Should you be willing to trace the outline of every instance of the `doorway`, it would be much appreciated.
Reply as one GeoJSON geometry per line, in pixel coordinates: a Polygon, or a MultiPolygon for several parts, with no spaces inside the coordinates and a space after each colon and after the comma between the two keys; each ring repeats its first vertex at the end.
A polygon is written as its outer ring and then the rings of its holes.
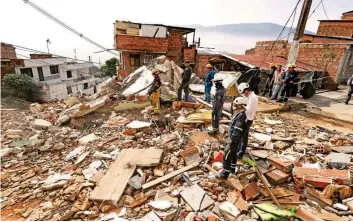
{"type": "Polygon", "coordinates": [[[44,78],[43,71],[42,67],[37,67],[39,77],[39,81],[44,81],[45,79],[44,78]]]}

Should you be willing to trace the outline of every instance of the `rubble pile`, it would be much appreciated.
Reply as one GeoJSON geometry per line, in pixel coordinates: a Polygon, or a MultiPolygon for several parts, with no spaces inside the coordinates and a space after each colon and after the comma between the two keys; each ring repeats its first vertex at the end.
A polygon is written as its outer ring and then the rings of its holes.
{"type": "Polygon", "coordinates": [[[214,221],[222,220],[353,220],[352,172],[353,134],[342,133],[320,126],[310,127],[306,118],[285,116],[280,113],[258,113],[250,132],[247,153],[237,164],[237,172],[226,180],[218,180],[214,177],[222,168],[222,158],[228,135],[229,113],[221,120],[220,135],[210,137],[207,132],[211,117],[210,108],[206,103],[175,102],[169,107],[163,106],[159,115],[150,115],[151,109],[146,101],[121,95],[133,82],[126,86],[113,79],[104,83],[100,91],[92,97],[72,98],[62,102],[42,104],[31,104],[26,111],[2,112],[1,165],[1,199],[2,218],[12,220],[20,219],[33,220],[101,220],[105,221],[118,219],[163,221],[182,220],[214,221]]]}

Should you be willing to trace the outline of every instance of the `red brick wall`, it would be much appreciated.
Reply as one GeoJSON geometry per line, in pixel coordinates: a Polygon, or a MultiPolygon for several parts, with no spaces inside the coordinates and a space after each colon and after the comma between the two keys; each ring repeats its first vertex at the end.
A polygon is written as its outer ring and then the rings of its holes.
{"type": "Polygon", "coordinates": [[[337,74],[340,62],[344,54],[344,51],[347,45],[335,45],[301,44],[298,55],[297,60],[298,61],[318,67],[319,71],[327,70],[329,77],[327,81],[333,85],[333,82],[337,74]]]}
{"type": "Polygon", "coordinates": [[[196,54],[197,50],[196,52],[196,47],[195,45],[189,48],[185,48],[184,51],[184,61],[187,60],[188,60],[192,63],[195,63],[196,54]]]}
{"type": "Polygon", "coordinates": [[[250,48],[252,49],[249,49],[245,51],[245,55],[251,55],[255,54],[255,48],[250,48]]]}
{"type": "Polygon", "coordinates": [[[9,44],[1,43],[1,58],[6,59],[14,59],[18,58],[16,56],[15,47],[14,49],[13,45],[9,44]]]}
{"type": "Polygon", "coordinates": [[[52,55],[50,54],[30,54],[30,58],[33,59],[41,59],[52,58],[52,55]]]}
{"type": "Polygon", "coordinates": [[[279,40],[281,41],[277,41],[275,45],[273,47],[274,42],[276,41],[260,41],[256,42],[255,53],[255,55],[260,55],[267,56],[265,55],[271,56],[286,57],[288,56],[289,48],[288,41],[286,40],[279,40]],[[269,54],[267,54],[271,51],[271,47],[272,48],[272,52],[269,54]]]}
{"type": "Polygon", "coordinates": [[[332,21],[321,21],[317,32],[318,35],[337,36],[353,37],[353,21],[350,21],[348,20],[343,22],[341,21],[336,21],[338,22],[332,21]]]}
{"type": "Polygon", "coordinates": [[[22,59],[10,59],[10,61],[1,61],[1,80],[6,74],[15,73],[15,67],[24,67],[24,60],[22,59]]]}
{"type": "Polygon", "coordinates": [[[182,40],[183,32],[175,30],[169,30],[168,43],[168,51],[181,51],[182,47],[182,40]]]}
{"type": "Polygon", "coordinates": [[[301,37],[301,42],[305,42],[320,43],[346,43],[347,41],[347,45],[349,43],[353,43],[353,40],[338,39],[322,37],[320,36],[313,36],[304,34],[302,38],[301,37]]]}
{"type": "Polygon", "coordinates": [[[150,37],[136,36],[122,35],[117,35],[116,38],[115,37],[117,49],[122,50],[137,50],[158,51],[167,51],[169,47],[168,46],[168,39],[166,38],[156,38],[150,37]]]}
{"type": "Polygon", "coordinates": [[[341,18],[343,20],[353,20],[353,13],[348,13],[350,14],[343,14],[341,18]]]}

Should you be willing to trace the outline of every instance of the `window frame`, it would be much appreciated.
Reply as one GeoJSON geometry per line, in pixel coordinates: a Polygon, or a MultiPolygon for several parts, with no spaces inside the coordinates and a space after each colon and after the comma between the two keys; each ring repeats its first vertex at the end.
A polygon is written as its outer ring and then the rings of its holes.
{"type": "Polygon", "coordinates": [[[129,54],[129,57],[130,67],[140,67],[141,65],[141,63],[140,54],[129,54]],[[138,64],[136,64],[136,60],[138,59],[138,64]],[[133,61],[135,62],[132,62],[133,61]]]}
{"type": "Polygon", "coordinates": [[[49,65],[51,75],[59,74],[59,66],[57,65],[51,65],[50,67],[49,65]],[[57,71],[53,73],[52,70],[53,72],[52,67],[54,69],[55,68],[56,70],[57,71]]]}
{"type": "Polygon", "coordinates": [[[83,85],[83,89],[88,89],[89,88],[89,84],[88,83],[84,83],[83,85]],[[86,86],[88,87],[85,87],[86,86]]]}
{"type": "Polygon", "coordinates": [[[66,72],[67,76],[67,78],[71,78],[72,78],[72,71],[71,70],[67,70],[66,72]],[[69,73],[70,73],[70,77],[69,77],[69,73]]]}
{"type": "Polygon", "coordinates": [[[24,75],[27,75],[33,78],[33,72],[32,68],[20,68],[20,73],[24,75]],[[26,70],[30,70],[30,73],[24,72],[23,71],[26,70]]]}

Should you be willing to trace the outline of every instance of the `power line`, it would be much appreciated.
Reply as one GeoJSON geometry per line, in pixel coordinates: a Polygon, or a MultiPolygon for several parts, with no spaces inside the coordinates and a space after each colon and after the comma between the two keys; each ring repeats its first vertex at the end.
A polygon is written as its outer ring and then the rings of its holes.
{"type": "MultiPolygon", "coordinates": [[[[32,52],[37,53],[41,53],[46,54],[48,53],[39,50],[33,49],[30,48],[17,45],[11,44],[12,45],[16,48],[20,50],[32,52]]],[[[51,55],[59,57],[63,57],[74,60],[85,62],[94,63],[99,65],[103,65],[100,63],[87,61],[87,60],[76,59],[60,55],[50,53],[51,55]]],[[[7,43],[5,44],[9,44],[11,43],[7,43]]]]}
{"type": "Polygon", "coordinates": [[[325,7],[323,3],[323,0],[321,2],[321,4],[322,6],[327,19],[329,20],[329,18],[326,11],[325,7]]]}
{"type": "Polygon", "coordinates": [[[271,48],[265,56],[261,63],[260,63],[259,67],[261,67],[261,66],[265,60],[272,51],[274,46],[277,42],[281,36],[287,25],[290,19],[293,15],[297,8],[301,0],[298,0],[297,4],[296,5],[288,19],[283,27],[276,40],[272,45],[271,48]]]}
{"type": "Polygon", "coordinates": [[[308,19],[314,14],[316,10],[320,5],[323,1],[324,0],[321,0],[312,12],[308,17],[308,19]]]}
{"type": "Polygon", "coordinates": [[[22,0],[26,3],[44,15],[58,24],[75,34],[89,42],[97,47],[98,47],[114,55],[115,56],[119,56],[119,55],[115,53],[110,51],[110,50],[95,42],[89,38],[85,36],[81,33],[69,26],[65,23],[61,21],[57,18],[52,15],[48,12],[41,8],[37,5],[28,0],[22,0]]]}
{"type": "Polygon", "coordinates": [[[290,36],[293,25],[295,20],[296,14],[296,9],[298,8],[295,8],[295,10],[292,22],[288,35],[287,41],[289,41],[290,36]]]}

